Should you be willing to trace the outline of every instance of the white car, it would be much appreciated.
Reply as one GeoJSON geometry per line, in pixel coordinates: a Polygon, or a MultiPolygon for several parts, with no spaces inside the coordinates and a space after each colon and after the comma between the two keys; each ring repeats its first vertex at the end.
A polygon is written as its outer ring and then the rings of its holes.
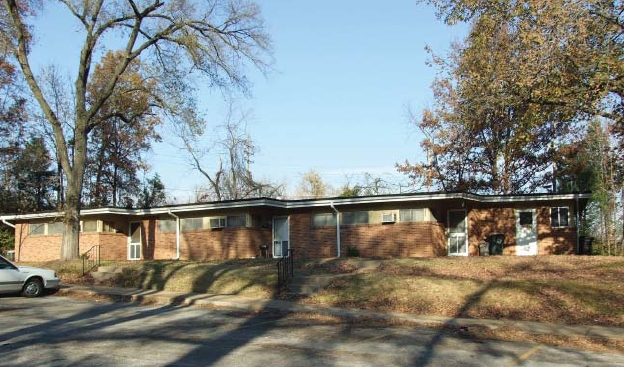
{"type": "Polygon", "coordinates": [[[54,271],[49,269],[45,269],[26,266],[17,266],[5,258],[0,255],[0,293],[20,293],[26,297],[37,297],[41,295],[45,289],[58,289],[60,285],[60,280],[54,271]]]}

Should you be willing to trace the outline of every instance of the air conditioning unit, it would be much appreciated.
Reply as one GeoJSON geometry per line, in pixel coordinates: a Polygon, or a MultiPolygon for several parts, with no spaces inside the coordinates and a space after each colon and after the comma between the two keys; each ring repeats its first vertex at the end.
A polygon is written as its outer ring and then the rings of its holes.
{"type": "Polygon", "coordinates": [[[219,217],[215,218],[211,218],[210,221],[210,228],[214,229],[219,228],[224,228],[226,225],[226,218],[224,217],[219,217]]]}
{"type": "Polygon", "coordinates": [[[382,215],[382,223],[392,223],[396,222],[396,214],[394,213],[385,213],[383,214],[382,215]]]}

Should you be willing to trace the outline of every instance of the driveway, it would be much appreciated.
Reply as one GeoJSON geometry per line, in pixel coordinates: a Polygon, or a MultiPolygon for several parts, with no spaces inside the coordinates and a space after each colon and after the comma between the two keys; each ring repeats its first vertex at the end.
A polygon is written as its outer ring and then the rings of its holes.
{"type": "Polygon", "coordinates": [[[525,366],[587,366],[604,367],[624,366],[624,355],[597,353],[549,347],[527,343],[491,341],[473,341],[435,329],[407,327],[363,327],[347,323],[327,323],[273,313],[241,314],[203,308],[183,306],[141,306],[129,304],[87,301],[55,296],[32,299],[2,296],[0,300],[0,366],[274,366],[446,366],[500,366],[504,367],[525,366]]]}

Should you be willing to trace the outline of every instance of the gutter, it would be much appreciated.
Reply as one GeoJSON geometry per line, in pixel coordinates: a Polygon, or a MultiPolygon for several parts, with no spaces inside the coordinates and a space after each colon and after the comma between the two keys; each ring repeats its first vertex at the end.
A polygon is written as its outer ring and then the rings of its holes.
{"type": "Polygon", "coordinates": [[[181,255],[180,254],[180,217],[174,214],[173,214],[170,209],[167,214],[171,216],[176,219],[176,256],[175,260],[179,260],[181,255]]]}
{"type": "Polygon", "coordinates": [[[341,257],[341,245],[340,224],[340,213],[335,207],[333,201],[329,203],[331,208],[336,214],[336,232],[337,240],[336,238],[337,244],[337,257],[341,257]]]}
{"type": "Polygon", "coordinates": [[[14,224],[8,222],[5,218],[1,218],[2,223],[14,229],[16,228],[14,224]]]}

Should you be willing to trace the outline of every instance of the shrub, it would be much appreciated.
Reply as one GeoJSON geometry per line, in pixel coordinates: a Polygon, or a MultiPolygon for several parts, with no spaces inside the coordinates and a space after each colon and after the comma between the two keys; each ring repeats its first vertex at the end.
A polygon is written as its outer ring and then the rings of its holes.
{"type": "Polygon", "coordinates": [[[357,248],[352,246],[348,246],[347,251],[347,257],[360,257],[360,253],[358,249],[357,248]]]}

